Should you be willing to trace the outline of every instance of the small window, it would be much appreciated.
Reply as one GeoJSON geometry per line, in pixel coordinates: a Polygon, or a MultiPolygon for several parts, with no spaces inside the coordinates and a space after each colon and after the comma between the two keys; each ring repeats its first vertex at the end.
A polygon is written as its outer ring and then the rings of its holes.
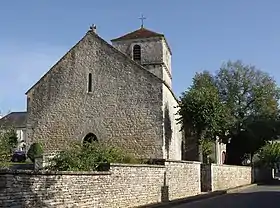
{"type": "Polygon", "coordinates": [[[92,75],[93,74],[89,73],[88,78],[88,92],[92,92],[92,75]]]}
{"type": "Polygon", "coordinates": [[[133,60],[136,61],[141,61],[141,47],[138,45],[134,45],[133,50],[133,60]]]}

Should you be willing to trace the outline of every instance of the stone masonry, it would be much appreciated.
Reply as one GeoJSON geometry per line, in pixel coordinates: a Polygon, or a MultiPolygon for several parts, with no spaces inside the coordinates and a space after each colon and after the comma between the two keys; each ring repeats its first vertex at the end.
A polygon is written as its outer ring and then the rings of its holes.
{"type": "Polygon", "coordinates": [[[202,191],[210,191],[223,190],[231,188],[250,184],[254,182],[254,174],[252,170],[252,167],[244,166],[221,165],[215,164],[207,165],[202,163],[201,168],[201,175],[202,191]]]}
{"type": "MultiPolygon", "coordinates": [[[[120,147],[139,157],[152,158],[167,158],[181,160],[181,147],[182,135],[180,131],[180,125],[175,122],[177,109],[173,109],[178,103],[169,86],[161,79],[102,39],[94,31],[90,31],[50,69],[27,93],[27,143],[38,142],[42,143],[45,153],[49,153],[61,150],[70,146],[72,142],[82,142],[86,135],[90,133],[96,136],[97,140],[120,147]],[[88,92],[89,73],[92,77],[92,92],[88,92]]],[[[171,63],[165,48],[165,55],[160,51],[150,54],[158,53],[165,57],[168,67],[171,63]]],[[[166,43],[162,41],[163,47],[167,48],[166,43]]]]}
{"type": "Polygon", "coordinates": [[[4,170],[0,171],[0,207],[3,208],[9,207],[14,208],[28,207],[71,208],[86,208],[90,207],[115,208],[124,208],[142,206],[195,195],[200,193],[200,163],[184,162],[168,161],[163,165],[134,165],[112,164],[109,172],[37,172],[4,170]]]}

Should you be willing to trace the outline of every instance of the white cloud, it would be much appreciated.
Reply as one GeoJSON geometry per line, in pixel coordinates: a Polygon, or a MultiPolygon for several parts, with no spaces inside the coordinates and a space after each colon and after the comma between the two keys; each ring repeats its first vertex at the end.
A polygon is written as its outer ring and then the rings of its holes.
{"type": "Polygon", "coordinates": [[[5,113],[9,110],[14,111],[25,110],[26,106],[26,101],[25,92],[34,84],[49,70],[51,66],[55,64],[66,51],[66,49],[61,47],[46,45],[48,44],[29,43],[31,44],[18,44],[14,42],[0,42],[0,111],[5,113]]]}

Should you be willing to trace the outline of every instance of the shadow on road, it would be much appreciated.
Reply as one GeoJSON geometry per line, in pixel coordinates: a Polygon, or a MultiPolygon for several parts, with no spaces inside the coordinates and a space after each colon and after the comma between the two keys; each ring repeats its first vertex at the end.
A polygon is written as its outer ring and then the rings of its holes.
{"type": "Polygon", "coordinates": [[[262,185],[273,186],[279,186],[280,188],[280,180],[279,179],[275,179],[273,180],[267,181],[262,183],[258,183],[258,185],[264,186],[262,185]]]}
{"type": "Polygon", "coordinates": [[[234,208],[259,208],[272,206],[273,207],[280,207],[280,186],[275,186],[275,184],[271,186],[259,186],[253,189],[248,189],[241,193],[236,193],[228,194],[214,198],[209,199],[187,204],[176,206],[176,208],[215,208],[219,207],[234,208]]]}

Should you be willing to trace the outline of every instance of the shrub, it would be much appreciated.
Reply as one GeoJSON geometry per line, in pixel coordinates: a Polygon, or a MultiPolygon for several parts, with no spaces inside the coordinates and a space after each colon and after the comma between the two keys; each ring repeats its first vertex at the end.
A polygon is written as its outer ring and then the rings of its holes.
{"type": "Polygon", "coordinates": [[[39,158],[43,156],[43,150],[40,144],[38,143],[35,143],[31,144],[31,145],[27,153],[28,158],[33,162],[35,161],[35,158],[39,158]]]}
{"type": "Polygon", "coordinates": [[[89,144],[85,146],[78,145],[74,145],[73,148],[61,152],[51,160],[48,169],[52,170],[61,171],[86,171],[99,170],[103,164],[114,163],[139,163],[139,161],[131,155],[126,153],[119,148],[107,146],[103,144],[97,143],[89,144]]]}
{"type": "Polygon", "coordinates": [[[255,163],[256,166],[262,166],[272,168],[278,163],[280,162],[280,143],[276,142],[272,142],[274,143],[268,143],[261,148],[260,149],[257,155],[258,156],[258,160],[255,163]]]}

